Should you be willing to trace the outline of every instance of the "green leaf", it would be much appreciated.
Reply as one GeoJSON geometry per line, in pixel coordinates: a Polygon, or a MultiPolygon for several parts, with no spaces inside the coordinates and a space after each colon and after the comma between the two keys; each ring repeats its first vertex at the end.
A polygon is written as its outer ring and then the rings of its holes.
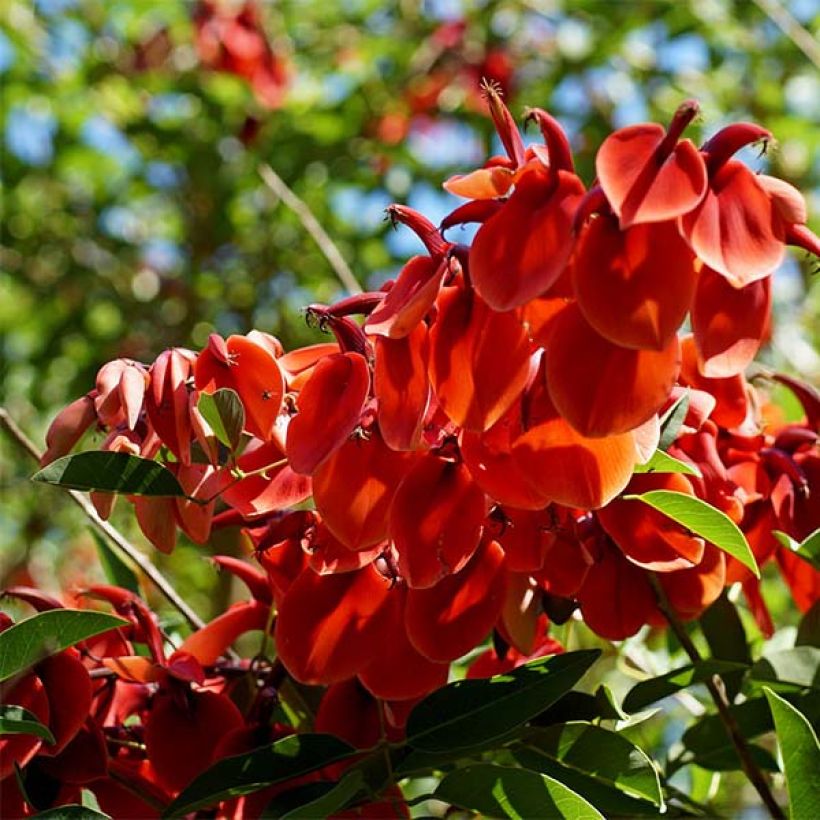
{"type": "Polygon", "coordinates": [[[600,717],[606,720],[614,720],[618,721],[627,719],[629,717],[618,704],[616,699],[610,688],[605,684],[600,684],[596,690],[594,696],[599,712],[600,717]]]}
{"type": "Polygon", "coordinates": [[[658,774],[649,757],[638,747],[617,733],[584,722],[574,722],[528,732],[524,743],[513,750],[513,755],[523,766],[547,774],[581,794],[601,811],[610,814],[656,814],[663,809],[664,803],[658,774]]]}
{"type": "Polygon", "coordinates": [[[657,449],[649,460],[644,464],[635,465],[634,473],[680,473],[700,477],[701,473],[695,466],[684,462],[669,455],[661,449],[657,449]]]}
{"type": "Polygon", "coordinates": [[[775,529],[772,533],[782,546],[788,549],[813,566],[816,570],[820,571],[820,528],[810,534],[803,542],[799,543],[786,533],[775,529]]]}
{"type": "Polygon", "coordinates": [[[43,739],[50,744],[54,744],[55,740],[49,728],[42,724],[34,714],[20,706],[2,704],[0,708],[0,736],[4,735],[21,734],[32,735],[43,739]]]}
{"type": "Polygon", "coordinates": [[[111,820],[110,816],[87,807],[77,804],[68,804],[49,809],[34,816],[34,820],[78,820],[111,820]]]}
{"type": "Polygon", "coordinates": [[[820,649],[809,646],[801,646],[767,653],[755,663],[750,672],[750,680],[757,683],[767,683],[771,689],[778,691],[792,691],[807,688],[820,689],[820,649]]]}
{"type": "Polygon", "coordinates": [[[104,574],[109,583],[129,590],[139,596],[141,595],[139,584],[136,573],[114,552],[106,541],[96,530],[88,528],[96,544],[98,554],[104,574]]]}
{"type": "Polygon", "coordinates": [[[200,412],[213,431],[219,441],[232,450],[236,450],[240,442],[245,423],[245,411],[237,392],[229,388],[222,388],[212,393],[201,393],[197,405],[200,412]]]}
{"type": "Polygon", "coordinates": [[[56,609],[37,614],[14,625],[0,633],[0,683],[20,673],[47,657],[86,639],[118,627],[127,626],[127,621],[109,614],[87,610],[56,609]]]}
{"type": "Polygon", "coordinates": [[[764,689],[772,714],[784,767],[789,797],[790,816],[794,820],[820,817],[820,745],[811,724],[803,714],[790,703],[769,689],[764,689]]]}
{"type": "Polygon", "coordinates": [[[316,770],[349,757],[357,753],[353,747],[330,734],[303,734],[290,736],[247,753],[220,760],[196,778],[167,808],[163,816],[171,818],[181,816],[229,798],[244,795],[316,770]]]}
{"type": "Polygon", "coordinates": [[[817,600],[812,606],[804,615],[798,627],[797,635],[795,641],[795,646],[809,646],[820,647],[820,600],[817,600]]]}
{"type": "Polygon", "coordinates": [[[698,498],[677,491],[661,490],[654,490],[640,495],[634,494],[623,496],[628,500],[639,500],[660,512],[734,557],[747,567],[759,578],[760,574],[753,554],[742,532],[727,515],[698,498]]]}
{"type": "MultiPolygon", "coordinates": [[[[747,667],[752,665],[752,658],[744,628],[736,607],[729,599],[726,590],[700,617],[700,626],[708,645],[713,658],[738,663],[747,667]]],[[[742,671],[728,672],[721,675],[730,701],[734,701],[741,689],[746,669],[742,671]]]]}
{"type": "Polygon", "coordinates": [[[119,494],[154,496],[184,496],[185,494],[175,476],[161,464],[155,461],[119,452],[89,451],[59,458],[32,476],[32,480],[77,490],[111,492],[119,494]]]}
{"type": "Polygon", "coordinates": [[[690,400],[689,392],[687,390],[665,413],[660,420],[660,436],[658,449],[664,451],[674,442],[678,435],[682,426],[688,411],[690,400]]]}
{"type": "Polygon", "coordinates": [[[496,741],[544,710],[574,686],[600,655],[600,650],[586,650],[542,658],[520,667],[509,673],[483,680],[467,679],[452,683],[430,694],[415,707],[409,717],[407,727],[408,742],[416,748],[432,752],[465,749],[496,741]]]}
{"type": "Polygon", "coordinates": [[[263,818],[280,818],[290,820],[297,820],[297,818],[314,818],[329,817],[344,808],[363,787],[362,772],[353,770],[349,772],[339,781],[321,781],[301,785],[278,795],[268,804],[262,815],[263,818]]]}
{"type": "Polygon", "coordinates": [[[444,778],[435,791],[435,799],[494,818],[513,818],[560,817],[569,820],[603,820],[603,816],[585,799],[551,777],[525,769],[500,766],[491,764],[474,764],[451,772],[444,778]]]}
{"type": "MultiPolygon", "coordinates": [[[[686,749],[691,753],[692,761],[706,769],[715,770],[727,770],[740,769],[741,765],[730,739],[719,716],[712,714],[701,718],[684,732],[682,741],[686,749]]],[[[730,707],[730,711],[736,722],[741,733],[748,741],[774,729],[771,712],[765,698],[760,696],[730,707]]],[[[784,698],[806,715],[813,724],[820,718],[820,693],[813,690],[803,695],[788,694],[784,698]]],[[[762,754],[763,750],[754,750],[756,760],[767,768],[772,768],[762,754]]]]}
{"type": "Polygon", "coordinates": [[[628,712],[637,712],[654,703],[694,684],[701,683],[709,679],[714,675],[738,671],[742,673],[748,670],[747,666],[732,662],[717,660],[707,660],[679,668],[659,676],[639,682],[627,694],[623,702],[624,709],[628,712]]]}

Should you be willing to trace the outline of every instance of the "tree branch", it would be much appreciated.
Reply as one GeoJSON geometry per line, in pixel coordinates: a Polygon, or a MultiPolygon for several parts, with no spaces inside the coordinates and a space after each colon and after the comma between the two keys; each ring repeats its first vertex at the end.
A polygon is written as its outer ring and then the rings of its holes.
{"type": "MultiPolygon", "coordinates": [[[[773,796],[765,777],[753,758],[749,747],[731,711],[722,678],[716,674],[706,680],[705,684],[714,702],[721,720],[741,763],[744,772],[755,789],[774,820],[785,820],[785,814],[773,796]]],[[[665,592],[655,574],[650,572],[648,575],[656,595],[659,607],[687,655],[694,664],[702,661],[701,655],[669,602],[665,592]]]]}
{"type": "Polygon", "coordinates": [[[755,4],[767,15],[808,59],[813,63],[816,68],[820,69],[820,44],[800,23],[787,8],[782,5],[776,0],[754,0],[755,4]]]}
{"type": "MultiPolygon", "coordinates": [[[[115,528],[108,522],[100,518],[92,503],[80,492],[68,489],[68,494],[97,528],[123,553],[140,568],[172,606],[178,610],[193,629],[198,630],[206,624],[190,607],[162,574],[137,547],[132,544],[115,528]]],[[[6,430],[12,440],[33,459],[39,463],[41,454],[35,445],[18,426],[4,407],[0,407],[0,427],[6,430]]]]}
{"type": "Polygon", "coordinates": [[[364,292],[338,248],[316,218],[304,201],[300,199],[276,172],[267,164],[260,164],[258,171],[263,181],[281,200],[289,208],[294,212],[304,227],[314,240],[333,269],[342,285],[352,294],[364,292]]]}

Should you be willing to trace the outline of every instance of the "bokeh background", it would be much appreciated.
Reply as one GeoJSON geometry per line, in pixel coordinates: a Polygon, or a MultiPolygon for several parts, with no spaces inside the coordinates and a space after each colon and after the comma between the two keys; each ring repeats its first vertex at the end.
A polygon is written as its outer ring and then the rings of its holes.
{"type": "MultiPolygon", "coordinates": [[[[384,208],[391,202],[407,203],[437,221],[458,203],[440,187],[446,176],[473,168],[499,149],[482,105],[481,77],[497,82],[516,115],[527,105],[545,106],[560,119],[571,137],[582,176],[591,183],[595,148],[612,128],[649,119],[666,122],[683,98],[697,97],[704,113],[690,135],[702,140],[731,120],[752,119],[773,130],[779,143],[763,157],[750,150],[742,155],[754,169],[769,170],[805,191],[815,232],[820,225],[820,0],[575,0],[382,2],[378,0],[282,0],[278,2],[186,2],[182,0],[1,0],[0,5],[0,140],[2,184],[2,234],[0,238],[0,329],[2,333],[2,404],[39,445],[56,410],[92,387],[99,365],[121,355],[149,362],[167,346],[203,346],[209,333],[244,333],[254,327],[273,333],[288,347],[317,340],[299,310],[310,301],[330,301],[345,293],[331,267],[295,214],[260,180],[259,163],[268,163],[313,212],[364,287],[377,287],[421,247],[413,236],[384,222],[384,208]]],[[[27,482],[34,463],[0,435],[0,583],[34,583],[53,592],[101,579],[98,557],[81,513],[58,491],[27,482]]],[[[763,360],[813,381],[820,377],[820,280],[802,254],[793,253],[775,278],[776,330],[763,360]]],[[[160,562],[196,610],[207,617],[222,608],[232,593],[201,555],[236,547],[218,541],[208,549],[185,544],[160,562]]],[[[113,520],[140,544],[127,504],[121,504],[113,520]]],[[[784,597],[769,602],[788,623],[784,597]]]]}

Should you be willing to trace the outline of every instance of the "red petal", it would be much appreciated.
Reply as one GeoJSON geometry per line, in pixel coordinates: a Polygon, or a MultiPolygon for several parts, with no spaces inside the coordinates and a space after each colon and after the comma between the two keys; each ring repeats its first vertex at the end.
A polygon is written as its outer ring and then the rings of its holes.
{"type": "Polygon", "coordinates": [[[367,438],[357,437],[349,439],[318,468],[313,477],[313,496],[316,507],[328,529],[350,549],[362,549],[385,541],[388,531],[388,513],[396,490],[408,466],[411,457],[388,448],[382,439],[378,427],[372,427],[367,438]]]}
{"type": "MultiPolygon", "coordinates": [[[[3,696],[4,702],[21,706],[34,714],[46,726],[49,722],[49,701],[43,684],[35,674],[27,674],[3,696]]],[[[44,741],[32,735],[19,734],[0,736],[0,782],[14,773],[14,764],[24,767],[39,751],[44,741]]]]}
{"type": "Polygon", "coordinates": [[[246,632],[256,630],[264,630],[269,616],[270,606],[256,601],[236,604],[184,640],[177,651],[186,652],[193,656],[204,666],[212,665],[218,658],[222,656],[238,637],[246,632]]]}
{"type": "Polygon", "coordinates": [[[496,541],[486,541],[476,552],[471,561],[458,574],[446,576],[434,586],[426,589],[408,589],[405,618],[408,637],[413,646],[423,655],[433,661],[447,662],[460,657],[481,642],[491,630],[501,611],[506,589],[506,572],[503,549],[496,541]]]}
{"type": "Polygon", "coordinates": [[[557,410],[581,434],[588,437],[597,437],[624,433],[646,422],[664,405],[675,383],[680,368],[680,347],[675,336],[662,351],[629,349],[612,344],[594,331],[585,320],[577,306],[571,306],[555,319],[546,356],[546,378],[550,396],[557,410]]]}
{"type": "Polygon", "coordinates": [[[156,548],[167,554],[173,551],[176,543],[177,522],[175,516],[175,499],[171,497],[136,496],[134,500],[135,511],[138,524],[143,533],[156,548]]]}
{"type": "Polygon", "coordinates": [[[397,551],[400,573],[410,587],[422,588],[432,586],[445,576],[459,571],[471,557],[478,545],[487,508],[484,494],[472,480],[466,467],[431,456],[424,456],[418,460],[399,486],[392,504],[389,529],[397,551]]]}
{"type": "Polygon", "coordinates": [[[767,276],[781,263],[785,252],[783,223],[771,199],[748,168],[737,160],[728,160],[710,182],[709,190],[699,206],[679,220],[682,232],[699,258],[710,267],[727,278],[737,288],[767,276]]]}
{"type": "Polygon", "coordinates": [[[716,547],[707,544],[702,561],[695,567],[674,572],[659,574],[658,578],[672,607],[683,620],[690,620],[697,617],[720,596],[724,588],[726,562],[724,553],[716,547]]]}
{"type": "MultiPolygon", "coordinates": [[[[602,526],[630,561],[647,569],[662,572],[689,568],[701,561],[705,548],[703,539],[691,535],[682,527],[640,501],[618,498],[600,510],[597,515],[602,526]]],[[[637,474],[632,479],[625,492],[639,494],[653,490],[669,490],[694,496],[692,485],[682,474],[637,474]]]]}
{"type": "Polygon", "coordinates": [[[374,392],[378,402],[378,419],[383,438],[389,447],[395,450],[413,450],[420,446],[423,424],[430,400],[430,390],[427,373],[429,350],[427,325],[419,323],[408,336],[398,339],[378,337],[375,343],[374,392]]]}
{"type": "Polygon", "coordinates": [[[318,575],[310,569],[303,571],[290,587],[280,605],[275,632],[277,651],[288,671],[302,683],[327,685],[352,677],[368,664],[379,647],[390,640],[383,614],[388,603],[390,582],[380,575],[371,565],[359,571],[328,575],[318,575]]]}
{"type": "Polygon", "coordinates": [[[207,691],[187,691],[183,700],[162,692],[155,697],[145,727],[146,753],[161,783],[170,790],[177,791],[183,788],[210,765],[214,750],[224,734],[242,725],[243,718],[236,706],[225,696],[207,691]]]}
{"type": "Polygon", "coordinates": [[[627,561],[614,546],[602,543],[600,556],[589,570],[578,597],[585,623],[599,636],[612,640],[622,640],[634,634],[657,613],[656,598],[643,570],[627,561]]]}
{"type": "Polygon", "coordinates": [[[346,440],[359,423],[370,386],[370,377],[367,362],[361,354],[350,352],[326,357],[319,362],[298,396],[297,403],[299,411],[290,421],[287,434],[286,451],[291,468],[297,473],[309,475],[346,440]]]}
{"type": "Polygon", "coordinates": [[[449,267],[446,261],[424,256],[417,256],[410,259],[404,267],[380,306],[371,314],[365,325],[365,329],[368,333],[386,336],[392,338],[402,338],[410,334],[421,321],[433,305],[440,289],[442,280],[449,267]]]}
{"type": "Polygon", "coordinates": [[[753,360],[768,330],[772,304],[771,277],[757,280],[741,288],[734,288],[724,277],[705,266],[701,272],[692,312],[692,326],[698,353],[699,370],[707,377],[725,378],[741,374],[753,360]]]}
{"type": "Polygon", "coordinates": [[[59,754],[74,737],[84,724],[91,706],[92,686],[88,672],[80,660],[67,652],[63,652],[46,659],[37,665],[37,674],[45,687],[49,701],[49,725],[56,742],[54,746],[48,746],[44,749],[45,753],[52,756],[59,754]]]}
{"type": "Polygon", "coordinates": [[[313,571],[319,574],[332,574],[350,572],[361,569],[376,560],[387,547],[386,542],[382,542],[373,547],[356,550],[351,549],[333,536],[322,521],[315,529],[306,548],[309,554],[308,564],[313,571]]]}
{"type": "Polygon", "coordinates": [[[456,287],[444,289],[438,300],[439,313],[430,333],[430,380],[441,407],[457,425],[480,432],[489,428],[505,413],[524,389],[530,374],[530,344],[525,330],[514,312],[499,313],[491,309],[475,293],[456,287]]]}
{"type": "Polygon", "coordinates": [[[487,220],[478,231],[470,250],[470,271],[476,290],[493,309],[503,311],[520,306],[549,289],[561,275],[573,250],[572,223],[575,209],[584,193],[584,186],[575,175],[564,171],[553,173],[541,167],[534,167],[521,176],[514,192],[502,209],[487,220]]]}
{"type": "Polygon", "coordinates": [[[635,224],[673,219],[692,210],[702,200],[707,184],[707,175],[704,160],[689,139],[678,142],[668,156],[658,163],[657,152],[666,135],[665,129],[655,124],[638,124],[618,130],[604,140],[596,157],[596,170],[599,181],[614,211],[620,218],[621,226],[625,228],[635,224]]]}
{"type": "Polygon", "coordinates": [[[583,315],[596,331],[612,342],[627,347],[661,350],[671,342],[689,310],[698,280],[693,253],[681,237],[673,221],[639,226],[622,231],[613,217],[600,216],[589,224],[582,234],[572,268],[575,291],[583,315]]]}

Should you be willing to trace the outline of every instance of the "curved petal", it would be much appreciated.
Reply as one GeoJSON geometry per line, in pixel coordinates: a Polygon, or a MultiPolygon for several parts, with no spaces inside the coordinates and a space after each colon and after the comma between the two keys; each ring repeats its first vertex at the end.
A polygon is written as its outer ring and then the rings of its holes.
{"type": "Polygon", "coordinates": [[[79,659],[68,652],[62,652],[43,661],[37,666],[37,674],[45,687],[49,702],[49,725],[56,742],[54,746],[47,746],[43,749],[50,757],[59,754],[82,728],[89,713],[92,699],[92,684],[87,669],[79,659]]]}
{"type": "Polygon", "coordinates": [[[626,347],[662,350],[671,342],[690,308],[698,279],[694,255],[680,235],[674,222],[656,223],[620,230],[614,217],[600,216],[588,225],[581,235],[572,267],[574,287],[579,306],[586,319],[597,332],[612,342],[626,347]]]}
{"type": "Polygon", "coordinates": [[[753,360],[768,330],[771,315],[772,297],[772,277],[759,279],[741,288],[735,288],[721,275],[704,266],[701,272],[692,310],[692,328],[697,350],[700,373],[712,378],[727,378],[742,373],[753,360]]]}
{"type": "Polygon", "coordinates": [[[264,630],[269,617],[270,605],[257,601],[253,601],[234,605],[184,640],[177,651],[186,652],[194,657],[204,666],[212,665],[218,658],[222,656],[238,637],[246,632],[256,630],[264,630]]]}
{"type": "Polygon", "coordinates": [[[389,531],[398,553],[399,572],[411,588],[431,587],[447,575],[458,572],[474,553],[479,543],[487,510],[485,495],[473,481],[464,464],[445,461],[430,454],[419,459],[401,483],[394,497],[390,514],[389,531]]]}
{"type": "Polygon", "coordinates": [[[550,396],[557,410],[578,432],[587,437],[598,437],[625,433],[647,422],[666,402],[678,376],[680,365],[680,349],[678,341],[674,336],[663,350],[635,350],[614,345],[594,331],[585,320],[576,304],[562,312],[555,320],[546,353],[546,379],[550,396]]]}
{"type": "Polygon", "coordinates": [[[291,468],[297,473],[309,475],[342,444],[358,425],[370,386],[370,377],[367,362],[360,353],[351,352],[330,355],[319,362],[297,398],[298,414],[290,420],[287,433],[286,452],[291,468]]]}
{"type": "Polygon", "coordinates": [[[486,636],[499,616],[504,602],[507,578],[503,549],[496,541],[485,541],[470,561],[460,572],[446,577],[430,588],[408,590],[405,618],[408,637],[413,646],[423,655],[433,661],[445,662],[457,659],[481,642],[486,636]]]}

